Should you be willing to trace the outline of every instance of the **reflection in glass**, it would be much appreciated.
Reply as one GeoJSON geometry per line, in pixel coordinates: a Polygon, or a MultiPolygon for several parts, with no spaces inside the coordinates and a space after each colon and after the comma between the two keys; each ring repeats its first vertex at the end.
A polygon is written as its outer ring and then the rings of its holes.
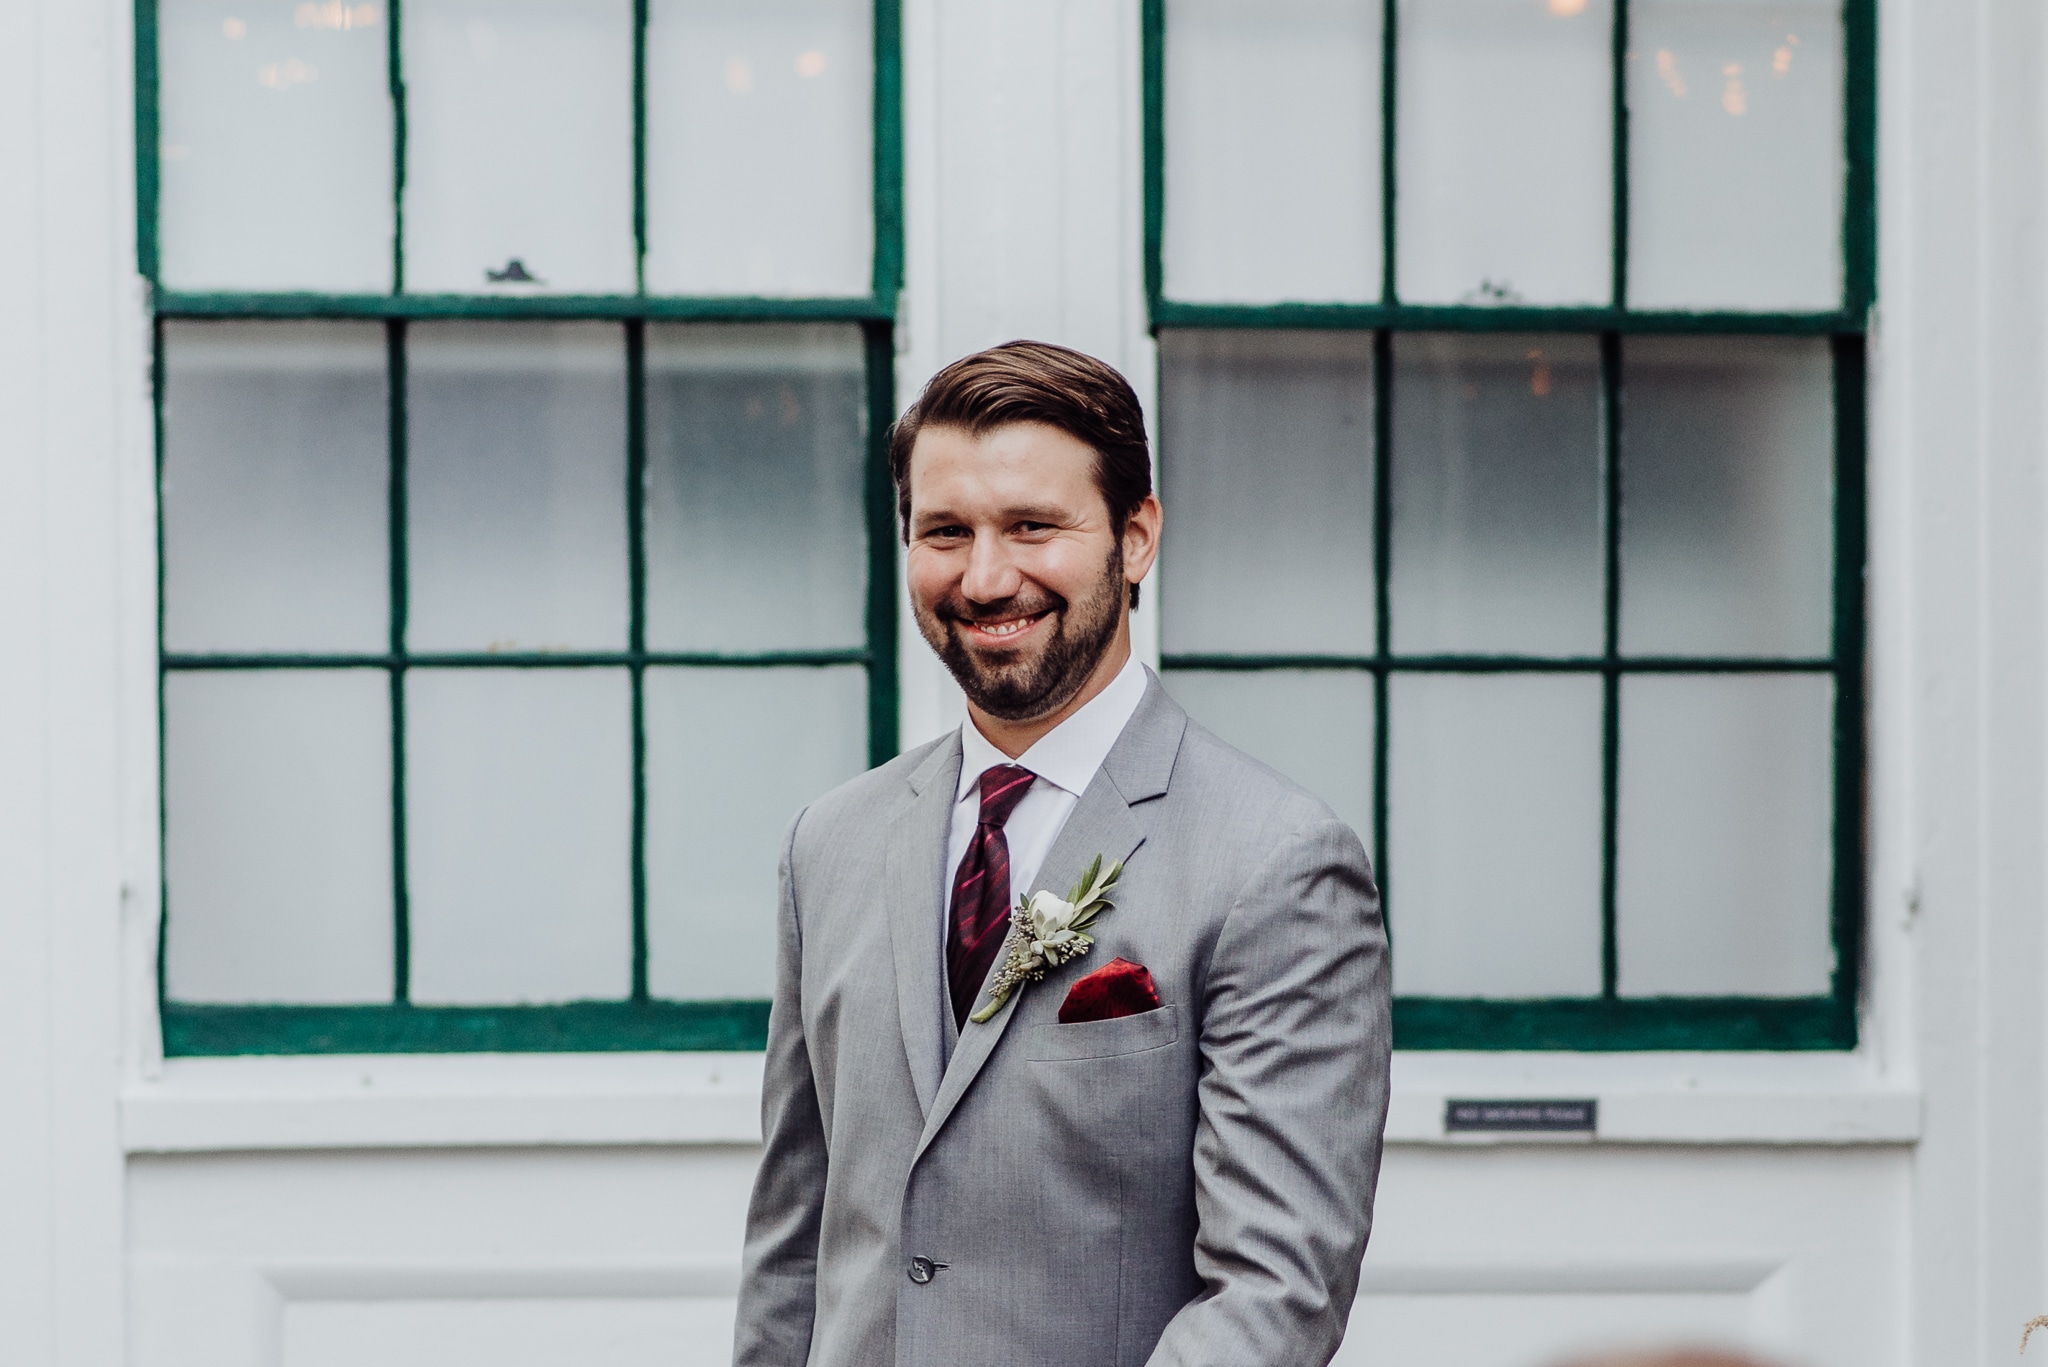
{"type": "Polygon", "coordinates": [[[417,651],[622,649],[626,644],[628,602],[625,498],[626,390],[624,332],[616,324],[450,322],[413,324],[408,333],[410,648],[417,651]]]}
{"type": "Polygon", "coordinates": [[[652,668],[646,673],[648,974],[651,996],[676,999],[760,999],[772,995],[778,864],[790,822],[804,805],[861,772],[867,761],[865,669],[852,666],[815,669],[652,668]]]}
{"type": "Polygon", "coordinates": [[[655,294],[864,296],[870,292],[873,239],[872,5],[869,0],[651,0],[647,34],[647,288],[655,294]]]}
{"type": "Polygon", "coordinates": [[[253,670],[210,673],[171,672],[164,680],[164,763],[167,996],[174,1001],[222,1003],[352,1003],[389,1001],[392,992],[394,931],[388,674],[381,670],[253,670]]]}
{"type": "Polygon", "coordinates": [[[1820,675],[1628,676],[1621,692],[1617,891],[1618,988],[1623,996],[1698,995],[1818,996],[1828,992],[1834,959],[1830,933],[1832,680],[1820,675]]]}
{"type": "Polygon", "coordinates": [[[1500,998],[1597,995],[1601,988],[1601,681],[1596,675],[1497,675],[1395,674],[1390,681],[1388,904],[1395,943],[1395,992],[1400,995],[1500,998]]]}
{"type": "Polygon", "coordinates": [[[411,292],[508,293],[632,293],[637,283],[633,229],[632,0],[406,0],[402,30],[407,91],[405,249],[405,288],[411,292]]]}
{"type": "Polygon", "coordinates": [[[380,323],[169,321],[163,327],[162,511],[165,649],[175,652],[382,652],[388,643],[388,404],[385,335],[380,323]]]}
{"type": "Polygon", "coordinates": [[[1638,655],[1826,655],[1830,647],[1833,485],[1833,413],[1829,346],[1824,339],[1710,338],[1631,338],[1624,344],[1621,648],[1638,655]]]}
{"type": "Polygon", "coordinates": [[[1195,332],[1174,330],[1161,334],[1161,485],[1169,516],[1160,567],[1164,646],[1170,652],[1370,653],[1374,647],[1372,337],[1357,333],[1195,332]]]}
{"type": "Polygon", "coordinates": [[[162,0],[157,9],[160,145],[137,152],[159,157],[161,278],[171,290],[385,292],[391,285],[393,220],[393,148],[384,0],[325,0],[162,0]]]}
{"type": "Polygon", "coordinates": [[[866,590],[864,360],[859,329],[843,325],[745,327],[652,324],[647,332],[647,641],[654,651],[737,651],[857,648],[864,642],[866,590]]]}
{"type": "Polygon", "coordinates": [[[1275,768],[1323,800],[1358,833],[1369,850],[1373,848],[1373,678],[1368,672],[1343,670],[1206,671],[1174,669],[1162,676],[1166,687],[1195,720],[1232,745],[1275,768]]]}
{"type": "Polygon", "coordinates": [[[1402,302],[1441,304],[1602,304],[1611,300],[1612,183],[1611,50],[1612,0],[1400,0],[1397,54],[1397,292],[1402,302]]]}
{"type": "Polygon", "coordinates": [[[1832,0],[1635,0],[1630,12],[1629,301],[1640,309],[1826,310],[1840,307],[1842,206],[1844,193],[1842,5],[1832,0]]]}
{"type": "Polygon", "coordinates": [[[1381,294],[1380,158],[1381,8],[1378,0],[1167,0],[1165,19],[1165,192],[1164,289],[1171,299],[1228,302],[1377,301],[1381,294]]]}
{"type": "Polygon", "coordinates": [[[1591,336],[1397,335],[1393,397],[1391,622],[1394,647],[1406,653],[1463,652],[1567,656],[1597,654],[1603,648],[1604,576],[1598,344],[1591,336]]]}
{"type": "Polygon", "coordinates": [[[406,673],[406,813],[412,1001],[423,1004],[555,1002],[627,996],[631,974],[631,736],[628,677],[625,669],[414,669],[406,673]]]}

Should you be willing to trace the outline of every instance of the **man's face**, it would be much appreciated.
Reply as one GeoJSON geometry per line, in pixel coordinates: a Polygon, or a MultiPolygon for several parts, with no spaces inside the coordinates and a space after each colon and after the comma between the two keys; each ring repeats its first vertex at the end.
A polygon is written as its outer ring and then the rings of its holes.
{"type": "MultiPolygon", "coordinates": [[[[1055,713],[1074,698],[1118,635],[1127,592],[1126,557],[1094,475],[1094,452],[1060,429],[1018,422],[977,437],[959,428],[929,427],[918,434],[910,462],[908,585],[919,628],[977,708],[1006,721],[1030,721],[1055,713]]],[[[1149,567],[1149,539],[1142,553],[1149,567]]]]}

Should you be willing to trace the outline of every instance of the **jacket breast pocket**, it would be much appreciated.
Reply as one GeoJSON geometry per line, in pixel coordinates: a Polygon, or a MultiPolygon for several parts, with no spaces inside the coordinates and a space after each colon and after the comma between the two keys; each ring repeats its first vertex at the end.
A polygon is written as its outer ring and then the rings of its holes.
{"type": "Polygon", "coordinates": [[[1108,1020],[1033,1026],[1027,1042],[1027,1058],[1034,1063],[1105,1058],[1139,1053],[1172,1045],[1179,1037],[1177,1007],[1170,1003],[1153,1010],[1108,1020]]]}

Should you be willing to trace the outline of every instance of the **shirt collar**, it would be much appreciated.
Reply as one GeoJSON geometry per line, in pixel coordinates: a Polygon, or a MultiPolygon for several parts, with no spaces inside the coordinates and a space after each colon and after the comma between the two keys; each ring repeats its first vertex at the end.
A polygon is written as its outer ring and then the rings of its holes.
{"type": "Polygon", "coordinates": [[[1142,700],[1148,683],[1148,671],[1134,653],[1109,685],[1013,761],[983,736],[970,718],[961,727],[963,762],[955,801],[965,799],[986,769],[996,765],[1017,764],[1030,770],[1039,777],[1078,797],[1092,780],[1142,700]]]}

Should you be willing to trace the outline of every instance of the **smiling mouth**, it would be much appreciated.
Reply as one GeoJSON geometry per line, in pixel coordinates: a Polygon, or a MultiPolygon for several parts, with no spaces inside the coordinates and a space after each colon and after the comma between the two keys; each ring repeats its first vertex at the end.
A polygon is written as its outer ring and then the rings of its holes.
{"type": "Polygon", "coordinates": [[[992,620],[963,620],[961,624],[972,636],[987,642],[1000,643],[1016,639],[1051,614],[1044,612],[1035,614],[992,620]]]}

